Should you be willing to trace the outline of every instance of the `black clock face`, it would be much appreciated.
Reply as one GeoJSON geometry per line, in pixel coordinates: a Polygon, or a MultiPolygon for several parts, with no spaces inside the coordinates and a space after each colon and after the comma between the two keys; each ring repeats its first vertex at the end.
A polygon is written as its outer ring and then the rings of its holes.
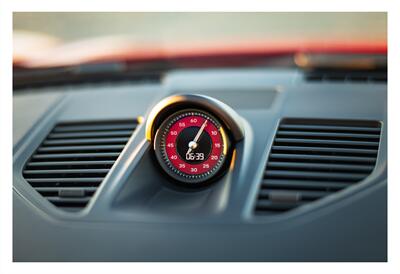
{"type": "Polygon", "coordinates": [[[209,157],[212,150],[212,139],[210,135],[205,131],[201,133],[199,138],[196,143],[196,144],[191,143],[197,147],[191,153],[187,153],[189,149],[189,145],[196,137],[199,132],[199,127],[195,126],[191,126],[182,130],[178,136],[176,140],[176,150],[179,157],[189,164],[194,165],[199,164],[206,161],[209,157]]]}

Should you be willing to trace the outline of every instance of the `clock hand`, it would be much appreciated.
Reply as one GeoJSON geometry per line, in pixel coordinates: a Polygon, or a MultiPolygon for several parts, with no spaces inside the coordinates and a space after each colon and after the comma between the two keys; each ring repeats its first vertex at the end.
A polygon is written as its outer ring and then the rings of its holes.
{"type": "Polygon", "coordinates": [[[186,155],[189,154],[192,150],[196,148],[198,144],[197,143],[201,135],[204,130],[205,126],[206,127],[208,120],[205,120],[205,121],[202,125],[195,137],[193,141],[189,142],[188,147],[189,145],[189,148],[186,154],[186,155]]]}
{"type": "Polygon", "coordinates": [[[204,129],[207,124],[207,121],[209,120],[205,120],[205,121],[198,132],[193,141],[193,142],[197,143],[197,142],[201,135],[204,129]]]}

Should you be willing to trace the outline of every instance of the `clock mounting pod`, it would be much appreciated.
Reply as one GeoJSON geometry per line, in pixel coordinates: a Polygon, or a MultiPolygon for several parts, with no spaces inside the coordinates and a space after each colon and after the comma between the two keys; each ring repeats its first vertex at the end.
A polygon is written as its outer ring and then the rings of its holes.
{"type": "Polygon", "coordinates": [[[238,122],[242,120],[232,109],[223,103],[209,97],[198,95],[176,95],[165,99],[155,106],[150,113],[146,127],[146,137],[152,144],[156,158],[163,171],[176,182],[187,185],[202,185],[212,180],[225,171],[231,155],[232,145],[243,138],[243,129],[238,122]]]}

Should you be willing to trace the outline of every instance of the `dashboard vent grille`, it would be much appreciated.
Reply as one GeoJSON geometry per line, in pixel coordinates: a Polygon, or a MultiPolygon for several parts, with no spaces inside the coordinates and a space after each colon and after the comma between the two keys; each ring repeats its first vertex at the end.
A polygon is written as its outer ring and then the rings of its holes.
{"type": "Polygon", "coordinates": [[[280,124],[276,134],[262,181],[255,210],[256,214],[272,214],[281,213],[320,199],[363,180],[371,173],[375,166],[380,140],[381,126],[379,122],[369,121],[327,120],[303,119],[283,119],[280,124]]]}
{"type": "Polygon", "coordinates": [[[138,120],[120,120],[116,121],[101,121],[79,122],[60,123],[56,125],[31,158],[25,167],[23,175],[27,182],[44,197],[56,206],[66,210],[75,211],[85,207],[111,168],[126,144],[138,124],[138,120]]]}
{"type": "Polygon", "coordinates": [[[320,69],[318,70],[314,70],[305,72],[305,80],[312,82],[372,82],[370,83],[376,82],[387,83],[387,74],[386,70],[367,71],[347,70],[326,70],[320,69]]]}

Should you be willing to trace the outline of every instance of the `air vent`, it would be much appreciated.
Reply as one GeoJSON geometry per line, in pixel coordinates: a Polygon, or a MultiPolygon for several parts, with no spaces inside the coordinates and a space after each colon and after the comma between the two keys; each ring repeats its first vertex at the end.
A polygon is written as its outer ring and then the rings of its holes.
{"type": "Polygon", "coordinates": [[[62,123],[56,125],[28,162],[23,172],[23,176],[30,185],[49,201],[56,206],[71,211],[76,211],[85,207],[111,168],[126,144],[138,124],[138,120],[105,121],[62,123]]]}
{"type": "Polygon", "coordinates": [[[276,134],[262,181],[255,210],[256,214],[273,214],[282,213],[325,197],[361,181],[367,177],[374,169],[376,162],[380,139],[381,126],[379,122],[369,121],[323,120],[295,119],[284,119],[280,124],[276,134]]]}
{"type": "Polygon", "coordinates": [[[371,83],[376,82],[387,83],[387,74],[386,70],[367,71],[347,70],[327,70],[320,69],[309,71],[304,73],[306,81],[315,82],[358,82],[371,83]]]}

